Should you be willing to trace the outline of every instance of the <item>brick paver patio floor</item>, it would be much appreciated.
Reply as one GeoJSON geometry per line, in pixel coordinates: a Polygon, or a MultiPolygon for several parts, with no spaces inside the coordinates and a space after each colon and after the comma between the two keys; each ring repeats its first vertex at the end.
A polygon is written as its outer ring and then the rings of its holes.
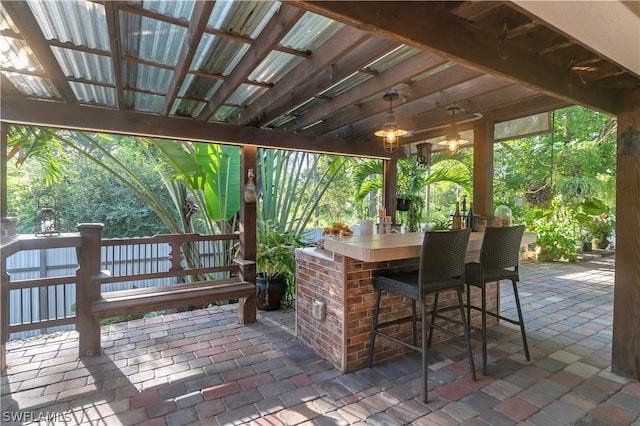
{"type": "MultiPolygon", "coordinates": [[[[237,326],[235,306],[202,310],[106,326],[102,335],[105,355],[78,360],[78,335],[74,332],[8,343],[8,375],[2,378],[2,424],[18,424],[41,420],[39,424],[100,425],[134,424],[155,425],[220,425],[243,424],[266,425],[344,425],[351,424],[392,425],[640,425],[640,383],[617,376],[610,371],[614,266],[612,257],[571,264],[522,262],[522,279],[519,285],[532,359],[525,362],[518,330],[504,322],[490,328],[489,375],[472,382],[462,347],[447,342],[433,347],[429,355],[429,404],[419,402],[420,366],[419,353],[345,375],[301,345],[294,337],[294,310],[261,313],[256,324],[237,326]]],[[[503,287],[502,312],[515,313],[506,283],[503,287]]],[[[478,336],[474,336],[475,365],[480,365],[478,336]]]]}

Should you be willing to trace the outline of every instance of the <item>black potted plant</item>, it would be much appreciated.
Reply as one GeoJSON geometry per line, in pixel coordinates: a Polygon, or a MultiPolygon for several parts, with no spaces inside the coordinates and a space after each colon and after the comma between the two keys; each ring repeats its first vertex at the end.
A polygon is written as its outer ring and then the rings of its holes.
{"type": "Polygon", "coordinates": [[[257,308],[263,310],[275,310],[280,308],[282,299],[286,296],[288,285],[293,283],[295,279],[295,248],[302,246],[297,236],[289,232],[281,232],[269,221],[259,221],[257,229],[257,251],[256,255],[257,273],[256,279],[257,289],[257,308]]]}

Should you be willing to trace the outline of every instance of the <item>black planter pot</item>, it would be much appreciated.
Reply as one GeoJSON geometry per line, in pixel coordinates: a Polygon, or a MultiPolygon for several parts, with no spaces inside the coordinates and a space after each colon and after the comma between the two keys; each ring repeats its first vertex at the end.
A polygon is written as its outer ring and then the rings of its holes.
{"type": "Polygon", "coordinates": [[[258,309],[267,311],[276,310],[280,308],[282,298],[285,296],[287,284],[285,279],[283,277],[267,278],[256,276],[257,292],[257,307],[258,309]]]}
{"type": "Polygon", "coordinates": [[[410,207],[411,200],[402,198],[398,198],[397,201],[397,205],[396,209],[399,211],[408,211],[410,207]]]}

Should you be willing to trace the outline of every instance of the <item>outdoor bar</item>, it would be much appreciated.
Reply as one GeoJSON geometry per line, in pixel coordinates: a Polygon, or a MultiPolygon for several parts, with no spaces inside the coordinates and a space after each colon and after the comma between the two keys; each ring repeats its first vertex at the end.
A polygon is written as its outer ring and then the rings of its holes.
{"type": "MultiPolygon", "coordinates": [[[[365,367],[367,363],[375,303],[374,277],[385,271],[401,272],[418,269],[421,245],[425,235],[418,233],[360,235],[338,238],[325,238],[323,247],[304,248],[297,251],[297,291],[296,332],[299,340],[342,372],[350,372],[365,367]]],[[[381,309],[382,321],[389,321],[409,315],[411,307],[409,301],[400,296],[383,294],[381,309]]],[[[408,349],[385,339],[377,339],[374,363],[391,359],[406,353],[408,349]]],[[[483,232],[472,232],[467,247],[467,262],[478,260],[483,236],[483,232]]],[[[410,339],[412,326],[409,322],[391,327],[390,334],[401,339],[410,339]]],[[[487,309],[494,311],[498,308],[498,287],[492,284],[487,291],[487,309]]],[[[455,293],[440,296],[438,307],[451,306],[455,293]]],[[[535,240],[535,233],[527,232],[521,241],[524,248],[535,240]]],[[[432,343],[437,343],[450,338],[445,334],[435,330],[432,343]]],[[[471,295],[473,304],[480,304],[480,290],[474,287],[471,295]]],[[[472,315],[472,324],[480,325],[480,313],[475,311],[472,315]]],[[[452,326],[452,331],[462,333],[461,329],[456,331],[456,326],[452,326]]],[[[489,324],[495,323],[495,319],[490,319],[489,324]]]]}

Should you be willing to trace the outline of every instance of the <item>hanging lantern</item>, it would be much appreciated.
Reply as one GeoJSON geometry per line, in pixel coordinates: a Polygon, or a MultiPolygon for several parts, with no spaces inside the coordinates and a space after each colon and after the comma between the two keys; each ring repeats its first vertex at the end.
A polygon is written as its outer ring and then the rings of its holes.
{"type": "Polygon", "coordinates": [[[38,198],[38,208],[35,217],[35,236],[53,236],[60,235],[60,223],[56,207],[56,200],[52,195],[46,194],[38,198]]]}

